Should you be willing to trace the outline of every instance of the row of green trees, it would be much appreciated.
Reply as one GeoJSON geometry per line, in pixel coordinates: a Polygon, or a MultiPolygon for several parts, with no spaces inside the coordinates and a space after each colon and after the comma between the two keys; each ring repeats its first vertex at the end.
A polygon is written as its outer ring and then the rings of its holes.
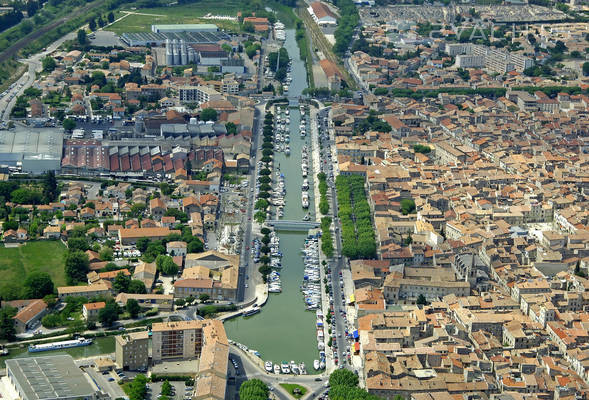
{"type": "Polygon", "coordinates": [[[333,257],[334,251],[333,242],[333,238],[330,229],[331,224],[332,220],[330,217],[323,217],[321,220],[321,228],[322,232],[321,243],[321,248],[325,256],[329,258],[333,257]]]}
{"type": "Polygon", "coordinates": [[[263,167],[260,171],[258,179],[259,187],[258,199],[255,204],[256,213],[254,214],[254,218],[257,222],[262,223],[266,220],[267,216],[268,208],[270,206],[269,199],[271,195],[270,191],[272,190],[271,184],[272,180],[271,175],[270,164],[272,161],[274,153],[274,125],[274,116],[271,112],[267,112],[264,119],[263,128],[262,159],[263,167]]]}
{"type": "Polygon", "coordinates": [[[339,8],[340,18],[338,21],[338,27],[334,33],[334,36],[336,41],[333,47],[334,53],[341,57],[344,55],[351,43],[354,31],[360,20],[356,6],[352,0],[337,0],[333,3],[339,8]]]}
{"type": "Polygon", "coordinates": [[[328,186],[326,181],[326,177],[325,173],[321,172],[317,175],[319,182],[318,186],[320,194],[320,198],[319,209],[321,214],[326,215],[329,213],[329,203],[327,198],[327,194],[328,186]]]}
{"type": "Polygon", "coordinates": [[[347,257],[353,259],[367,259],[376,257],[376,242],[371,217],[371,211],[366,197],[366,193],[364,189],[364,177],[357,175],[339,175],[336,179],[336,185],[340,219],[342,228],[342,253],[347,257]]]}

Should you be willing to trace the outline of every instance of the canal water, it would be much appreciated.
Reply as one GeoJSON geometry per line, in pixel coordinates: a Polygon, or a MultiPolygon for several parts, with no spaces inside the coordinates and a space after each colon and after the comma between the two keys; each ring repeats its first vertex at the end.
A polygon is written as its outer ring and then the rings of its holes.
{"type": "MultiPolygon", "coordinates": [[[[4,368],[6,359],[30,357],[37,357],[64,354],[69,354],[75,359],[85,358],[103,354],[114,353],[115,351],[115,343],[114,336],[110,336],[104,337],[95,338],[92,345],[61,350],[47,351],[43,352],[31,353],[28,352],[28,346],[23,346],[22,348],[14,349],[10,349],[9,355],[0,358],[0,368],[4,368]]],[[[63,340],[65,339],[56,339],[56,341],[63,340]]]]}
{"type": "MultiPolygon", "coordinates": [[[[313,360],[319,358],[315,327],[316,319],[314,311],[306,311],[302,293],[299,289],[303,279],[304,267],[301,250],[308,232],[277,231],[280,238],[280,248],[283,253],[281,275],[282,293],[272,294],[260,313],[247,318],[240,317],[225,322],[225,327],[229,338],[260,352],[263,360],[276,363],[293,360],[298,363],[305,362],[308,373],[314,373],[313,360]]],[[[301,139],[299,128],[301,117],[298,106],[290,109],[290,141],[291,155],[287,157],[284,153],[275,153],[274,169],[280,166],[280,170],[285,176],[286,193],[283,219],[301,221],[307,211],[302,208],[301,197],[303,179],[301,168],[301,150],[304,144],[310,150],[310,134],[301,139]]],[[[287,30],[284,46],[292,60],[292,80],[288,93],[288,97],[298,97],[307,86],[305,65],[300,58],[294,30],[287,30]]],[[[309,190],[310,204],[309,212],[313,218],[313,205],[312,190],[309,190]]],[[[310,170],[308,178],[312,189],[312,174],[310,170]]]]}

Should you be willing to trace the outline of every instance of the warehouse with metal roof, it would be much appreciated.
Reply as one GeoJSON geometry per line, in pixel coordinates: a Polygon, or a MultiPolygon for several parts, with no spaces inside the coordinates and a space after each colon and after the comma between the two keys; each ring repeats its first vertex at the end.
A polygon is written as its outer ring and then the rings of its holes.
{"type": "Polygon", "coordinates": [[[52,356],[29,358],[18,358],[6,360],[6,370],[7,376],[13,388],[23,400],[53,400],[96,399],[100,398],[100,392],[82,370],[75,365],[73,358],[69,355],[57,355],[52,356]]]}
{"type": "Polygon", "coordinates": [[[0,131],[0,165],[13,166],[22,166],[23,172],[28,172],[38,174],[51,170],[56,171],[60,169],[60,164],[62,156],[63,140],[63,133],[61,129],[49,128],[32,128],[19,126],[16,129],[0,131]]]}

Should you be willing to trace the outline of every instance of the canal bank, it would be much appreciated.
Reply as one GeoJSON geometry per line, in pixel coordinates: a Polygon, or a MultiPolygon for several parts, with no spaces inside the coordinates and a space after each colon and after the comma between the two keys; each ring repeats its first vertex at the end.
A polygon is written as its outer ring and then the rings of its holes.
{"type": "MultiPolygon", "coordinates": [[[[239,317],[225,322],[226,331],[229,338],[260,352],[262,359],[277,363],[294,360],[298,363],[305,362],[308,373],[316,373],[313,369],[313,360],[318,359],[316,324],[315,311],[306,311],[300,287],[303,279],[304,267],[301,250],[307,236],[307,232],[277,231],[280,241],[280,249],[283,254],[281,274],[282,293],[270,295],[267,303],[260,313],[247,318],[239,317]]],[[[290,141],[291,155],[287,156],[281,152],[275,152],[274,169],[284,173],[286,190],[284,214],[283,220],[301,221],[308,211],[302,208],[301,197],[303,180],[301,168],[302,149],[305,145],[310,149],[309,135],[301,137],[299,128],[301,116],[298,106],[289,108],[290,126],[290,141]]],[[[288,98],[298,98],[307,86],[305,64],[301,61],[295,37],[295,30],[286,30],[286,39],[284,46],[292,60],[292,81],[289,87],[288,98]]],[[[308,179],[312,185],[313,172],[310,171],[308,179]]],[[[313,219],[315,214],[312,207],[308,209],[313,219]]],[[[313,205],[312,191],[310,201],[313,205]]]]}
{"type": "MultiPolygon", "coordinates": [[[[47,356],[61,354],[69,354],[75,359],[84,358],[113,353],[115,352],[115,341],[114,336],[108,336],[106,337],[98,337],[93,339],[93,343],[91,345],[82,347],[77,347],[66,349],[49,351],[32,353],[28,352],[28,345],[18,348],[11,348],[9,355],[0,358],[0,368],[4,368],[6,359],[33,357],[47,356]]],[[[58,339],[55,341],[63,340],[65,339],[58,339]]]]}

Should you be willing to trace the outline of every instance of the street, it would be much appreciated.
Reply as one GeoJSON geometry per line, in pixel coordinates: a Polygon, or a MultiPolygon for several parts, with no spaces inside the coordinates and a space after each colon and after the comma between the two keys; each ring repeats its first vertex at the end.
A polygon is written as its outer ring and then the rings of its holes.
{"type": "MultiPolygon", "coordinates": [[[[307,398],[311,399],[316,397],[327,390],[325,383],[329,378],[316,375],[287,375],[268,373],[254,363],[249,356],[239,349],[231,345],[229,358],[235,360],[238,367],[237,373],[230,361],[229,368],[230,383],[233,380],[232,375],[235,379],[235,393],[241,384],[249,379],[259,379],[266,383],[271,390],[278,399],[288,400],[292,398],[280,387],[280,383],[295,383],[304,386],[309,390],[309,394],[307,398]]],[[[234,397],[228,397],[238,399],[236,392],[234,397]]]]}
{"type": "Polygon", "coordinates": [[[29,65],[28,71],[25,72],[21,78],[17,80],[14,86],[6,91],[6,95],[0,100],[0,121],[7,122],[10,118],[10,113],[16,102],[18,96],[22,95],[24,91],[32,85],[36,77],[36,73],[42,71],[42,60],[45,56],[58,48],[61,44],[67,40],[71,40],[75,38],[75,33],[69,33],[47,47],[45,51],[36,54],[25,60],[19,60],[29,65]]]}

